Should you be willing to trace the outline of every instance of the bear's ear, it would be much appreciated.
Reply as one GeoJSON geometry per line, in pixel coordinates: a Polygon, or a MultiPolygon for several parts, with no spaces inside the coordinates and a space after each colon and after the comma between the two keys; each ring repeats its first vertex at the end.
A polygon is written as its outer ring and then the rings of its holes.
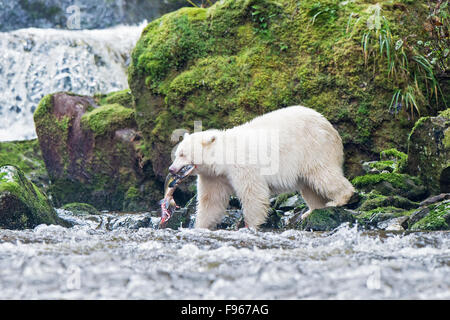
{"type": "Polygon", "coordinates": [[[187,138],[189,135],[188,131],[187,133],[186,131],[183,136],[183,140],[187,138]]]}
{"type": "Polygon", "coordinates": [[[216,140],[216,136],[214,135],[210,135],[206,137],[202,140],[202,145],[205,146],[212,144],[216,140]]]}

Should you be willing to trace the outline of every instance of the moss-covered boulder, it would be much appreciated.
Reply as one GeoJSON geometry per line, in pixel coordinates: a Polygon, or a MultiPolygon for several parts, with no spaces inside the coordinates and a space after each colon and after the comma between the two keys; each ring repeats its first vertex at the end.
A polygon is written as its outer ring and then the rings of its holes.
{"type": "MultiPolygon", "coordinates": [[[[392,206],[382,206],[369,210],[358,211],[360,213],[356,215],[356,219],[359,225],[367,229],[387,229],[389,225],[386,225],[386,222],[391,221],[400,221],[397,219],[401,218],[400,224],[403,224],[407,221],[414,210],[407,210],[400,208],[392,206]]],[[[403,231],[406,228],[402,227],[403,231]]]]}
{"type": "Polygon", "coordinates": [[[359,190],[365,192],[370,192],[374,190],[380,194],[386,196],[400,196],[415,201],[422,200],[428,195],[428,191],[420,179],[406,174],[392,173],[388,173],[373,174],[369,174],[357,177],[352,180],[352,184],[359,190]]]}
{"type": "Polygon", "coordinates": [[[4,142],[0,142],[0,166],[13,165],[19,168],[24,173],[26,177],[39,187],[45,190],[48,186],[48,176],[43,159],[38,140],[33,138],[33,140],[4,142]]]}
{"type": "Polygon", "coordinates": [[[448,109],[436,117],[423,117],[419,119],[412,130],[408,140],[408,171],[412,174],[420,177],[433,194],[444,193],[450,192],[450,109],[448,109]]]}
{"type": "Polygon", "coordinates": [[[410,230],[450,230],[450,200],[446,200],[428,206],[428,207],[420,209],[412,215],[409,222],[410,230]]]}
{"type": "MultiPolygon", "coordinates": [[[[378,42],[381,25],[368,23],[382,20],[389,24],[391,46],[397,44],[398,54],[429,37],[422,25],[429,12],[422,2],[409,1],[396,5],[387,1],[377,5],[372,1],[223,0],[208,8],[184,8],[153,21],[144,30],[132,54],[132,60],[129,70],[129,85],[136,101],[136,119],[145,141],[144,155],[151,160],[155,174],[161,178],[166,175],[172,147],[170,137],[174,129],[183,128],[192,131],[196,120],[202,120],[203,129],[232,127],[267,112],[290,105],[301,104],[321,112],[334,124],[343,138],[346,154],[346,173],[352,177],[362,174],[360,159],[375,159],[382,150],[397,147],[404,151],[408,134],[414,122],[408,119],[411,110],[397,104],[389,109],[394,94],[402,84],[397,83],[395,77],[390,77],[388,69],[389,62],[383,50],[381,56],[376,56],[380,50],[378,42]],[[373,36],[366,41],[366,52],[361,44],[363,36],[368,33],[373,36]]],[[[431,110],[421,106],[420,110],[425,114],[431,110]]]]}
{"type": "Polygon", "coordinates": [[[40,103],[34,114],[36,129],[42,153],[51,183],[48,191],[56,206],[74,202],[83,202],[93,205],[98,209],[119,210],[146,210],[150,206],[155,206],[161,197],[162,185],[155,185],[151,167],[143,163],[141,152],[141,139],[136,127],[135,114],[129,92],[123,91],[115,93],[93,97],[80,96],[69,93],[57,93],[45,96],[40,103]]]}
{"type": "Polygon", "coordinates": [[[76,215],[97,215],[101,213],[96,209],[96,208],[89,204],[85,203],[69,203],[64,205],[61,209],[63,209],[71,212],[76,215]]]}
{"type": "Polygon", "coordinates": [[[21,229],[32,228],[40,224],[54,224],[67,225],[57,215],[50,202],[44,193],[40,191],[38,187],[27,179],[22,171],[16,167],[10,165],[0,167],[0,228],[13,229],[21,229]]]}

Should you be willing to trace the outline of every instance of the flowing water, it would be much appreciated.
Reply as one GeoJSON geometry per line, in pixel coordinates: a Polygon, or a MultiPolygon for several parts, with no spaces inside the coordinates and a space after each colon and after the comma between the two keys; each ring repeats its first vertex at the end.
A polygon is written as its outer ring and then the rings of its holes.
{"type": "Polygon", "coordinates": [[[290,230],[281,232],[241,229],[237,231],[183,229],[175,231],[170,229],[158,230],[151,228],[159,218],[149,218],[149,214],[119,214],[105,213],[99,216],[77,217],[66,211],[59,210],[60,216],[76,223],[72,228],[41,225],[32,230],[17,231],[0,230],[0,299],[211,299],[450,299],[450,232],[413,233],[365,232],[344,225],[334,231],[324,233],[290,230]]]}

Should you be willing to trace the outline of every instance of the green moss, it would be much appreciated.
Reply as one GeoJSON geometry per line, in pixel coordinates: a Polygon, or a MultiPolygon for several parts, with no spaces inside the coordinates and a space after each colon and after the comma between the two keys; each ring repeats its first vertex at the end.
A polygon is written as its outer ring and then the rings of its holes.
{"type": "Polygon", "coordinates": [[[89,204],[85,203],[68,203],[63,206],[62,209],[70,211],[75,214],[90,214],[94,215],[96,214],[100,214],[100,213],[96,208],[89,204]]]}
{"type": "Polygon", "coordinates": [[[417,120],[408,137],[408,140],[409,142],[411,137],[417,129],[421,127],[424,123],[430,119],[430,117],[428,116],[424,117],[422,117],[417,120]]]}
{"type": "Polygon", "coordinates": [[[139,191],[136,187],[132,186],[127,190],[127,191],[125,195],[125,199],[129,199],[132,200],[140,197],[141,195],[139,191]]]}
{"type": "Polygon", "coordinates": [[[131,108],[133,108],[134,102],[134,100],[130,90],[128,89],[124,89],[126,90],[117,91],[109,93],[105,95],[101,95],[97,96],[98,100],[99,105],[114,104],[118,104],[124,107],[131,108]]]}
{"type": "Polygon", "coordinates": [[[330,208],[318,209],[314,210],[306,219],[301,222],[300,228],[304,230],[323,231],[328,231],[332,230],[336,228],[343,223],[348,222],[351,224],[356,221],[352,214],[348,212],[343,208],[329,207],[330,208]]]}
{"type": "Polygon", "coordinates": [[[277,196],[275,201],[272,207],[275,209],[278,209],[280,205],[286,201],[288,199],[296,194],[295,192],[290,192],[292,193],[283,193],[277,196]]]}
{"type": "Polygon", "coordinates": [[[372,168],[376,169],[380,171],[385,171],[393,172],[396,168],[396,164],[395,162],[390,160],[385,160],[387,161],[377,161],[369,164],[369,167],[372,168]]]}
{"type": "Polygon", "coordinates": [[[408,186],[405,182],[405,178],[411,179],[419,184],[420,184],[419,178],[409,176],[404,174],[392,173],[382,173],[380,174],[369,174],[362,176],[357,177],[352,180],[352,184],[356,187],[361,188],[361,187],[370,186],[377,184],[381,182],[386,181],[390,183],[395,187],[402,189],[408,188],[408,186]]]}
{"type": "Polygon", "coordinates": [[[445,118],[450,120],[450,108],[448,108],[445,110],[440,112],[439,115],[440,116],[444,117],[445,118]]]}
{"type": "Polygon", "coordinates": [[[49,94],[45,96],[44,96],[39,103],[33,115],[35,119],[40,119],[44,117],[45,117],[45,115],[52,111],[53,106],[52,103],[52,96],[53,95],[49,94]]]}
{"type": "Polygon", "coordinates": [[[126,108],[118,104],[107,104],[96,108],[90,112],[84,114],[81,119],[81,123],[84,128],[88,128],[92,130],[96,135],[102,135],[108,132],[113,132],[119,128],[123,128],[132,127],[135,125],[134,114],[134,109],[126,108]]]}
{"type": "Polygon", "coordinates": [[[19,168],[28,176],[31,174],[35,175],[46,176],[46,171],[41,152],[39,147],[39,143],[37,139],[32,140],[8,142],[0,142],[0,167],[9,164],[14,165],[19,168]]]}
{"type": "Polygon", "coordinates": [[[390,197],[380,195],[370,199],[368,199],[362,203],[358,210],[366,211],[371,210],[382,207],[393,207],[405,209],[411,209],[416,208],[420,205],[416,202],[411,201],[403,197],[399,196],[388,196],[390,197]]]}
{"type": "Polygon", "coordinates": [[[401,152],[394,148],[391,149],[380,151],[380,159],[383,160],[388,160],[395,161],[396,166],[395,164],[394,171],[395,173],[399,173],[404,172],[407,166],[408,158],[408,157],[405,153],[401,152]]]}
{"type": "Polygon", "coordinates": [[[450,201],[444,201],[444,202],[432,208],[428,214],[423,218],[411,226],[411,230],[450,230],[450,201]]]}
{"type": "Polygon", "coordinates": [[[62,224],[62,221],[57,217],[56,213],[50,203],[45,194],[41,192],[39,188],[27,179],[22,171],[16,167],[10,165],[1,167],[0,172],[3,173],[0,183],[0,197],[3,201],[0,201],[0,210],[2,213],[0,216],[0,226],[7,228],[14,229],[32,228],[40,224],[62,224]]]}
{"type": "Polygon", "coordinates": [[[443,142],[444,146],[446,149],[450,149],[450,130],[448,127],[444,132],[444,137],[443,142]]]}

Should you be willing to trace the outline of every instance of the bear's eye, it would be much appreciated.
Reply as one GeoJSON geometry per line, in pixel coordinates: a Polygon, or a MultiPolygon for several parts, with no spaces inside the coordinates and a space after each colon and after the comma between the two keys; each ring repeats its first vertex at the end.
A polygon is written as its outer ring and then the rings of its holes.
{"type": "Polygon", "coordinates": [[[180,153],[179,156],[180,157],[184,157],[184,153],[180,153]]]}

